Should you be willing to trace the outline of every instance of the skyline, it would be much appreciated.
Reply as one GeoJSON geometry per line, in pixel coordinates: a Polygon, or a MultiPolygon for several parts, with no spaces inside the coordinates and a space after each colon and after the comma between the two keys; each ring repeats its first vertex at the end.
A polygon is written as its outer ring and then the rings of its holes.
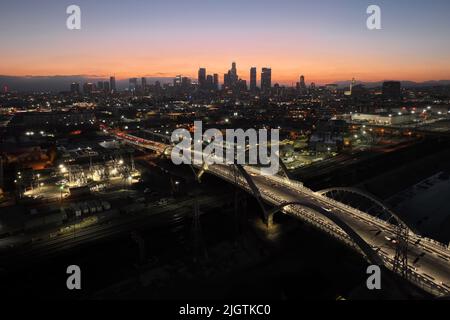
{"type": "MultiPolygon", "coordinates": [[[[2,90],[6,87],[9,90],[21,92],[44,91],[54,92],[67,90],[72,83],[77,83],[81,85],[90,82],[95,84],[99,81],[109,81],[111,76],[98,77],[92,76],[78,75],[62,76],[58,75],[52,76],[29,76],[25,77],[0,75],[0,86],[2,90]]],[[[385,79],[378,81],[364,81],[360,79],[355,79],[357,84],[362,84],[368,88],[373,88],[380,87],[384,81],[397,81],[401,82],[403,87],[408,88],[412,88],[422,86],[427,87],[437,85],[450,85],[450,79],[431,80],[419,82],[410,81],[406,79],[385,79]]],[[[158,81],[162,84],[173,84],[175,77],[146,77],[147,83],[151,85],[158,81]]],[[[140,83],[141,77],[137,76],[129,78],[116,78],[117,88],[122,90],[129,87],[129,80],[136,77],[140,83]]],[[[346,79],[327,83],[315,83],[316,86],[324,86],[328,84],[335,84],[342,88],[348,87],[353,79],[346,79]]],[[[261,73],[257,72],[257,87],[260,88],[261,84],[261,73]]],[[[297,83],[279,84],[286,87],[295,87],[297,83]]],[[[304,75],[306,80],[305,84],[309,87],[312,83],[308,81],[308,76],[304,75]]],[[[219,83],[223,86],[223,75],[219,83]]],[[[248,88],[250,88],[250,82],[247,81],[248,88]]],[[[272,81],[272,85],[278,84],[277,83],[272,81]]],[[[195,77],[191,80],[197,80],[195,77]]]]}
{"type": "Polygon", "coordinates": [[[167,3],[160,1],[147,2],[136,0],[125,3],[108,2],[107,10],[100,1],[93,3],[85,0],[77,1],[82,11],[82,30],[69,31],[65,27],[67,1],[47,0],[29,10],[31,1],[4,4],[0,21],[0,36],[4,47],[0,64],[0,74],[11,76],[95,75],[104,78],[114,74],[118,80],[133,77],[173,77],[179,74],[195,79],[198,68],[205,67],[209,74],[218,73],[223,83],[223,75],[232,61],[238,62],[238,72],[241,78],[249,81],[249,69],[255,65],[258,69],[258,79],[262,67],[271,67],[273,82],[288,85],[297,82],[301,74],[307,75],[307,82],[322,84],[354,78],[369,82],[391,79],[415,81],[445,80],[450,78],[450,67],[447,62],[450,52],[450,48],[445,31],[450,28],[450,2],[439,0],[430,3],[402,0],[393,2],[377,1],[382,10],[382,30],[369,31],[365,25],[369,1],[345,0],[338,2],[329,0],[318,3],[286,0],[275,3],[268,1],[249,1],[238,6],[236,1],[218,2],[199,0],[189,3],[178,1],[167,3]]]}

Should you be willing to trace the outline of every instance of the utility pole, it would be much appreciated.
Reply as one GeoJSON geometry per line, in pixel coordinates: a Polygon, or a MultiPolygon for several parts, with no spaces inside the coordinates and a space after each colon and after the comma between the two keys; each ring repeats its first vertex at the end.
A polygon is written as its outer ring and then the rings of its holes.
{"type": "Polygon", "coordinates": [[[194,262],[198,262],[198,261],[203,254],[206,259],[208,257],[206,249],[203,242],[201,229],[200,216],[200,212],[198,200],[197,195],[195,195],[193,214],[192,231],[194,251],[194,262]]]}
{"type": "Polygon", "coordinates": [[[239,174],[240,176],[239,170],[235,167],[237,166],[233,166],[234,184],[235,191],[234,198],[234,214],[235,236],[237,242],[238,240],[239,235],[240,236],[242,232],[241,227],[241,215],[240,208],[241,200],[239,186],[239,174]]]}
{"type": "Polygon", "coordinates": [[[138,245],[139,253],[139,264],[142,265],[145,261],[146,252],[145,247],[145,242],[141,235],[138,232],[134,231],[131,234],[131,236],[134,242],[138,245]]]}
{"type": "Polygon", "coordinates": [[[0,157],[0,191],[4,186],[4,179],[3,162],[3,158],[1,154],[0,157]]]}

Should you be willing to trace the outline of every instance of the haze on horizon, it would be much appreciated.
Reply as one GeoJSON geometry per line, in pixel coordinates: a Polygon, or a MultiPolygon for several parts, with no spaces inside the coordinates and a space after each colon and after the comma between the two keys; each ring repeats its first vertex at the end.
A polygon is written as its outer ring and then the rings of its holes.
{"type": "Polygon", "coordinates": [[[237,62],[239,75],[247,80],[250,67],[272,67],[273,81],[289,85],[298,81],[299,74],[304,74],[309,82],[324,83],[355,78],[365,81],[392,79],[418,81],[450,79],[450,43],[447,38],[450,27],[450,2],[446,0],[423,1],[417,0],[326,0],[316,1],[290,0],[270,1],[266,0],[228,1],[199,0],[187,1],[178,0],[166,1],[162,0],[98,1],[79,0],[75,1],[43,0],[38,3],[28,0],[17,2],[4,2],[0,14],[0,74],[13,76],[92,75],[105,78],[114,74],[117,78],[140,77],[172,77],[178,74],[196,78],[198,67],[206,67],[209,74],[218,73],[221,78],[233,61],[237,62]],[[66,28],[66,7],[71,4],[80,5],[82,12],[82,30],[72,32],[66,28]],[[382,30],[371,31],[366,28],[366,8],[371,4],[378,4],[382,10],[382,30]]]}

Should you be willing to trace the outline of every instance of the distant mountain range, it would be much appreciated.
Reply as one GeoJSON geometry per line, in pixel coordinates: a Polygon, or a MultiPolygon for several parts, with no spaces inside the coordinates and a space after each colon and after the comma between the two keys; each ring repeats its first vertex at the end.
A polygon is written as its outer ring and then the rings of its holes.
{"type": "MultiPolygon", "coordinates": [[[[14,76],[0,75],[0,86],[1,90],[6,84],[10,91],[28,92],[39,91],[49,91],[54,92],[69,91],[71,82],[77,82],[81,84],[85,82],[91,82],[96,83],[99,81],[109,81],[109,76],[108,78],[93,76],[76,75],[70,76],[14,76]]],[[[401,81],[402,87],[409,88],[425,87],[450,85],[450,80],[432,80],[423,82],[401,81]]],[[[147,77],[147,83],[151,84],[159,80],[162,84],[167,83],[171,83],[174,79],[171,77],[147,77]]],[[[377,82],[367,82],[357,81],[356,84],[362,84],[368,88],[372,88],[381,87],[383,81],[377,82]]],[[[118,89],[123,89],[128,88],[128,79],[117,79],[116,82],[118,89]]],[[[351,80],[333,82],[340,87],[349,87],[351,80]]]]}
{"type": "MultiPolygon", "coordinates": [[[[421,82],[416,82],[405,80],[401,81],[401,87],[408,88],[431,87],[436,86],[446,86],[450,85],[450,80],[433,80],[421,82]]],[[[361,84],[368,88],[374,88],[381,87],[384,81],[374,82],[370,82],[356,81],[356,84],[361,84]]],[[[343,81],[333,82],[336,84],[340,87],[349,87],[352,81],[350,80],[346,80],[348,81],[343,81]]],[[[387,81],[391,81],[389,80],[384,80],[387,81]]],[[[397,81],[399,80],[394,80],[397,81]]]]}
{"type": "MultiPolygon", "coordinates": [[[[7,85],[10,91],[28,92],[39,91],[49,91],[53,92],[70,91],[70,84],[77,81],[81,85],[86,82],[92,82],[96,84],[99,81],[109,81],[109,76],[108,78],[92,76],[75,75],[71,76],[12,76],[0,75],[0,89],[3,90],[4,85],[7,85]]],[[[147,77],[147,83],[151,84],[156,81],[163,83],[173,82],[173,78],[163,77],[147,77]]],[[[118,89],[123,89],[128,88],[128,79],[116,79],[116,85],[118,89]]]]}

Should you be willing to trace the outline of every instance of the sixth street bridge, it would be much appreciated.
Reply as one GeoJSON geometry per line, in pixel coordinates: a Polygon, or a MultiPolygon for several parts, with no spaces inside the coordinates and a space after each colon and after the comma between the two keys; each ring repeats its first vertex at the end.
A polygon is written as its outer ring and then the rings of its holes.
{"type": "MultiPolygon", "coordinates": [[[[205,164],[196,166],[198,180],[207,172],[238,186],[253,195],[257,199],[263,213],[265,223],[270,228],[273,222],[273,216],[279,212],[290,215],[309,223],[359,252],[371,263],[391,270],[432,294],[440,297],[450,295],[450,250],[447,246],[430,239],[422,237],[405,225],[399,217],[380,201],[369,195],[354,189],[346,188],[334,188],[316,192],[307,188],[301,183],[290,179],[287,173],[283,175],[265,176],[260,174],[260,169],[248,166],[214,164],[209,166],[205,164]],[[328,197],[326,195],[335,190],[354,193],[364,197],[380,207],[390,215],[390,219],[386,221],[328,197]]],[[[146,139],[107,128],[103,128],[104,131],[126,143],[165,155],[171,155],[172,145],[154,141],[158,139],[146,139]]]]}

